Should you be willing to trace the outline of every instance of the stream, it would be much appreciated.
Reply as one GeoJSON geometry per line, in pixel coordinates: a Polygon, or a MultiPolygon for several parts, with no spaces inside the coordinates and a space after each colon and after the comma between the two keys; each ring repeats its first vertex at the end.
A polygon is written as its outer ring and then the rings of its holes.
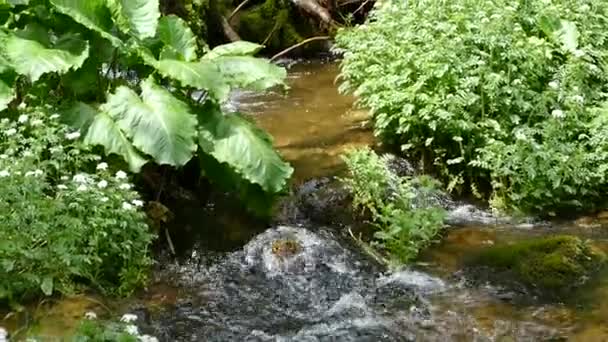
{"type": "MultiPolygon", "coordinates": [[[[244,220],[206,208],[198,213],[198,220],[193,220],[191,230],[199,232],[196,241],[180,247],[186,250],[179,259],[160,263],[148,292],[124,308],[141,316],[141,329],[163,341],[545,341],[608,341],[608,274],[600,276],[597,281],[572,292],[571,296],[558,302],[546,300],[524,290],[494,284],[481,278],[473,278],[464,270],[466,257],[489,245],[560,233],[573,234],[592,241],[608,252],[608,222],[593,218],[585,218],[572,222],[548,223],[514,223],[508,218],[499,218],[484,210],[465,203],[451,202],[446,205],[449,210],[449,224],[442,240],[425,251],[413,266],[389,273],[362,251],[349,235],[344,225],[322,224],[298,214],[269,226],[244,220]],[[297,240],[302,248],[286,259],[273,252],[273,242],[279,240],[297,240]]],[[[308,180],[333,176],[343,168],[339,155],[348,148],[372,144],[374,140],[365,123],[367,112],[353,109],[353,98],[338,94],[336,83],[338,64],[311,61],[291,64],[289,68],[289,92],[235,93],[229,106],[249,114],[274,137],[275,145],[295,169],[294,187],[305,187],[308,180]]],[[[43,310],[40,330],[49,336],[60,336],[75,317],[82,317],[84,311],[99,307],[93,299],[69,298],[43,310]]]]}

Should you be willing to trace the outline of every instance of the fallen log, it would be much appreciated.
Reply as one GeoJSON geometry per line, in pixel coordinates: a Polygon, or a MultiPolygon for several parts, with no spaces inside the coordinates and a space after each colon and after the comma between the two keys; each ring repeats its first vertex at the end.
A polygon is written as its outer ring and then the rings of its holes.
{"type": "Polygon", "coordinates": [[[317,17],[322,21],[328,25],[332,25],[332,19],[331,15],[327,9],[319,4],[316,0],[291,0],[291,2],[308,13],[317,17]]]}

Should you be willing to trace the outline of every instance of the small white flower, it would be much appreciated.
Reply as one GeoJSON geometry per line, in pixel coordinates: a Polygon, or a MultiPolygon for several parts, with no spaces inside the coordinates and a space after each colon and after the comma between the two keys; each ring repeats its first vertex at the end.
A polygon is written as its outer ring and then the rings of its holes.
{"type": "Polygon", "coordinates": [[[27,106],[25,102],[21,102],[18,106],[17,108],[21,110],[25,109],[27,106]]]}
{"type": "Polygon", "coordinates": [[[36,120],[32,120],[31,125],[34,126],[39,126],[43,124],[44,123],[43,120],[39,119],[34,119],[36,120]]]}
{"type": "Polygon", "coordinates": [[[107,170],[108,166],[108,164],[104,162],[100,163],[99,163],[96,168],[98,170],[107,170]]]}
{"type": "Polygon", "coordinates": [[[120,320],[122,322],[128,323],[135,322],[138,318],[138,316],[134,314],[129,314],[129,313],[123,315],[120,320]]]}
{"type": "Polygon", "coordinates": [[[102,180],[97,184],[98,188],[103,189],[107,187],[108,186],[108,182],[106,180],[102,180]]]}
{"type": "Polygon", "coordinates": [[[135,336],[139,334],[139,332],[137,326],[133,325],[129,325],[125,326],[125,332],[131,335],[135,335],[135,336]]]}
{"type": "Polygon", "coordinates": [[[67,190],[68,188],[67,186],[63,184],[59,184],[58,186],[57,184],[57,188],[61,190],[67,190]]]}
{"type": "Polygon", "coordinates": [[[58,114],[54,114],[50,116],[51,117],[49,118],[54,120],[59,118],[61,116],[58,114]]]}
{"type": "Polygon", "coordinates": [[[128,190],[132,188],[131,184],[125,183],[124,183],[119,186],[119,189],[124,190],[128,190]]]}
{"type": "Polygon", "coordinates": [[[144,203],[143,201],[139,200],[132,200],[132,204],[137,207],[142,207],[144,203]]]}
{"type": "Polygon", "coordinates": [[[562,110],[556,109],[557,110],[553,110],[551,114],[554,118],[559,119],[563,118],[565,117],[565,113],[562,110]]]}
{"type": "Polygon", "coordinates": [[[23,152],[23,156],[25,157],[29,157],[33,156],[33,153],[31,151],[27,150],[28,151],[23,152]]]}
{"type": "Polygon", "coordinates": [[[109,198],[107,197],[103,197],[99,200],[104,203],[109,201],[109,198]]]}
{"type": "Polygon", "coordinates": [[[98,318],[97,317],[97,316],[95,312],[86,312],[85,315],[85,319],[93,320],[98,318]]]}
{"type": "Polygon", "coordinates": [[[0,172],[0,178],[2,178],[10,176],[10,172],[6,169],[1,171],[0,172]]]}
{"type": "Polygon", "coordinates": [[[158,342],[158,339],[156,337],[148,335],[142,335],[139,337],[139,341],[142,342],[158,342]]]}
{"type": "Polygon", "coordinates": [[[34,176],[41,176],[45,173],[42,170],[38,169],[37,168],[34,172],[34,176]]]}
{"type": "Polygon", "coordinates": [[[89,182],[89,177],[87,174],[81,173],[79,174],[74,175],[73,180],[74,182],[78,183],[85,184],[89,182]]]}
{"type": "Polygon", "coordinates": [[[8,157],[8,155],[6,154],[0,154],[0,159],[7,159],[8,157]]]}
{"type": "Polygon", "coordinates": [[[572,96],[572,98],[573,101],[578,103],[581,104],[584,102],[584,97],[580,95],[576,95],[572,96]]]}
{"type": "Polygon", "coordinates": [[[67,176],[61,176],[60,179],[64,181],[70,180],[69,179],[69,177],[67,176]]]}
{"type": "Polygon", "coordinates": [[[18,122],[23,124],[27,122],[29,118],[27,115],[23,114],[18,117],[18,122]]]}
{"type": "Polygon", "coordinates": [[[122,209],[127,210],[132,210],[133,208],[133,207],[130,203],[124,202],[122,204],[122,209]]]}
{"type": "Polygon", "coordinates": [[[13,128],[6,130],[5,133],[7,136],[11,136],[17,133],[17,130],[14,128],[13,128]]]}
{"type": "Polygon", "coordinates": [[[76,189],[76,190],[81,192],[89,190],[88,189],[88,187],[86,185],[82,184],[76,189]]]}
{"type": "Polygon", "coordinates": [[[515,138],[518,140],[526,140],[526,135],[521,131],[516,131],[515,134],[515,138]]]}
{"type": "Polygon", "coordinates": [[[73,140],[77,139],[81,136],[80,132],[76,131],[75,132],[67,133],[65,136],[65,138],[69,140],[73,140]]]}
{"type": "Polygon", "coordinates": [[[559,87],[559,83],[556,81],[550,81],[552,82],[548,82],[550,83],[548,84],[550,88],[554,89],[558,89],[559,87]]]}
{"type": "Polygon", "coordinates": [[[127,174],[123,171],[122,170],[117,172],[116,173],[116,179],[125,179],[127,178],[127,174]]]}

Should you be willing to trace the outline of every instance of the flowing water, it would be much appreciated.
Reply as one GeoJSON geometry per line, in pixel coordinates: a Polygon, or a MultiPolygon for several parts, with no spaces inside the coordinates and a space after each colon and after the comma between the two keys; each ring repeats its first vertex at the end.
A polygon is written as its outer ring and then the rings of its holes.
{"type": "MultiPolygon", "coordinates": [[[[526,341],[608,341],[608,274],[560,301],[548,301],[524,290],[491,283],[465,272],[465,262],[468,257],[485,246],[558,233],[574,234],[590,240],[608,251],[608,225],[591,219],[559,224],[541,223],[516,224],[471,205],[449,202],[449,227],[441,241],[423,253],[418,263],[409,268],[390,272],[366,255],[341,226],[315,224],[308,220],[294,219],[287,224],[263,227],[206,208],[199,220],[190,223],[192,231],[206,231],[214,217],[218,218],[212,231],[227,230],[224,235],[213,234],[207,240],[202,232],[198,242],[185,245],[186,253],[180,259],[161,262],[149,292],[137,300],[145,318],[142,329],[164,341],[526,341]],[[293,241],[299,246],[284,255],[276,251],[276,241],[293,241]]],[[[274,92],[263,94],[239,93],[234,96],[231,106],[251,115],[258,123],[272,134],[279,150],[295,167],[297,184],[312,178],[332,175],[341,169],[340,153],[350,147],[373,143],[371,132],[365,128],[366,112],[352,109],[353,98],[339,95],[334,81],[338,72],[337,64],[309,62],[290,66],[288,93],[274,92]]],[[[89,300],[72,300],[45,309],[44,332],[58,336],[72,320],[95,305],[89,300]]]]}

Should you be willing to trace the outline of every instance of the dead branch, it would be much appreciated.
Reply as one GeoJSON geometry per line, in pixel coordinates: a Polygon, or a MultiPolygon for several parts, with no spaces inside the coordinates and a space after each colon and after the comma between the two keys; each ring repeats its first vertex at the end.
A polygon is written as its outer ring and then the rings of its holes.
{"type": "Polygon", "coordinates": [[[315,0],[291,0],[292,3],[301,8],[305,11],[313,15],[314,15],[327,24],[330,25],[332,24],[332,18],[329,12],[315,0]]]}
{"type": "Polygon", "coordinates": [[[248,4],[250,0],[245,0],[239,4],[231,13],[227,19],[228,22],[231,22],[233,18],[242,8],[248,4]]]}
{"type": "Polygon", "coordinates": [[[221,22],[223,30],[225,35],[231,42],[240,41],[241,39],[237,32],[235,31],[224,16],[221,16],[221,22]]]}
{"type": "Polygon", "coordinates": [[[279,58],[297,48],[309,43],[313,41],[324,40],[328,40],[332,38],[329,36],[316,36],[318,37],[314,37],[306,39],[301,42],[290,47],[280,52],[273,56],[273,57],[269,60],[274,61],[279,58]]]}

